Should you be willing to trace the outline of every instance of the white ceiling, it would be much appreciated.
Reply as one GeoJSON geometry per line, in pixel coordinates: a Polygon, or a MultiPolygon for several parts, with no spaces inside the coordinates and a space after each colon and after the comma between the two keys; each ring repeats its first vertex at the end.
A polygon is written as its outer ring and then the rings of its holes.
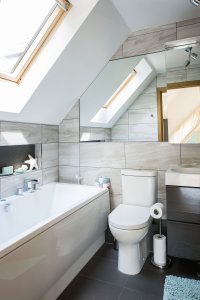
{"type": "Polygon", "coordinates": [[[196,7],[190,3],[190,0],[111,0],[116,7],[125,21],[132,31],[135,31],[146,28],[151,27],[168,24],[188,19],[200,17],[200,7],[196,7]]]}

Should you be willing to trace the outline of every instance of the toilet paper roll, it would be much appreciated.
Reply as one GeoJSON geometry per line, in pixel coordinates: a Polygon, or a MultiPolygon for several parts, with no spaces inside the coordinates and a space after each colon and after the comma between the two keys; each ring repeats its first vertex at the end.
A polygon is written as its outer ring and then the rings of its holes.
{"type": "Polygon", "coordinates": [[[154,259],[154,263],[160,266],[165,266],[166,264],[166,236],[157,234],[156,233],[153,237],[153,245],[154,259]]]}
{"type": "Polygon", "coordinates": [[[163,214],[164,214],[164,210],[165,208],[163,204],[158,202],[159,203],[156,203],[150,207],[150,214],[154,219],[158,219],[162,218],[163,214]]]}

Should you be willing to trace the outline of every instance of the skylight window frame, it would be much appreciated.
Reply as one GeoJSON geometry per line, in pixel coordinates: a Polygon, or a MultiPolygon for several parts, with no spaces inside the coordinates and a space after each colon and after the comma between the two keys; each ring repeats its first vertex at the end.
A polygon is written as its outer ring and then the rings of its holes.
{"type": "Polygon", "coordinates": [[[67,6],[67,11],[58,3],[62,0],[57,0],[52,8],[47,15],[27,46],[22,55],[16,63],[13,68],[14,70],[12,74],[5,72],[0,71],[0,79],[8,81],[19,84],[23,77],[25,73],[34,61],[34,59],[55,29],[62,19],[68,13],[72,6],[72,4],[67,0],[65,1],[67,6]]]}
{"type": "Polygon", "coordinates": [[[116,90],[112,95],[106,102],[103,106],[104,109],[108,109],[116,99],[120,93],[124,90],[130,81],[134,78],[137,73],[135,69],[134,68],[125,79],[116,90]]]}

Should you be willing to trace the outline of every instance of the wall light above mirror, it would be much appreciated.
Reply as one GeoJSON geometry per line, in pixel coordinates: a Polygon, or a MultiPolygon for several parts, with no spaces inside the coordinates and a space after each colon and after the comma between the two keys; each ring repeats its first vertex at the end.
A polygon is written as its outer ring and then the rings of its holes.
{"type": "Polygon", "coordinates": [[[128,141],[169,141],[171,143],[196,143],[200,141],[199,127],[200,121],[200,50],[199,43],[176,42],[168,46],[166,51],[115,60],[109,62],[82,96],[80,99],[80,141],[84,142],[99,141],[107,142],[128,141]]]}

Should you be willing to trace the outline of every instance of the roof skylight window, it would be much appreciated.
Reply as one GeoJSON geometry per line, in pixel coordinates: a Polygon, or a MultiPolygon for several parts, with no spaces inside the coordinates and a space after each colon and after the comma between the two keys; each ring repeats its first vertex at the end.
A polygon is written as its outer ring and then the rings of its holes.
{"type": "Polygon", "coordinates": [[[32,1],[26,0],[19,0],[15,1],[11,0],[1,0],[0,3],[0,77],[6,79],[16,82],[18,82],[35,55],[38,51],[64,12],[70,8],[70,3],[65,0],[36,0],[32,1]]]}

